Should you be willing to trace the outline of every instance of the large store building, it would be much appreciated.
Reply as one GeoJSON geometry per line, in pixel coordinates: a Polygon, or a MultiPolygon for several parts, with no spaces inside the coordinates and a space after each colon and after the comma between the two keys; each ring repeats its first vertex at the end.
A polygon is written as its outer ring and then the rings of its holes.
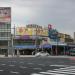
{"type": "Polygon", "coordinates": [[[44,50],[45,52],[45,50],[51,54],[51,51],[53,55],[57,54],[61,54],[59,55],[64,54],[65,54],[65,50],[67,50],[67,42],[71,41],[71,37],[70,36],[66,34],[60,33],[55,29],[53,29],[49,24],[49,27],[45,27],[45,28],[41,26],[35,24],[31,24],[27,25],[23,27],[19,27],[15,28],[15,34],[13,42],[14,52],[14,54],[20,53],[18,54],[25,55],[32,54],[32,52],[36,51],[34,52],[44,50]]]}
{"type": "MultiPolygon", "coordinates": [[[[15,49],[14,48],[15,52],[13,53],[17,54],[19,50],[19,53],[23,55],[28,54],[32,54],[33,51],[37,51],[37,50],[41,51],[42,49],[48,51],[50,54],[51,52],[51,48],[52,50],[52,54],[64,54],[65,52],[65,51],[67,44],[66,45],[65,41],[61,41],[60,38],[61,40],[61,36],[59,35],[60,33],[55,29],[51,29],[53,28],[49,25],[51,27],[46,27],[44,28],[41,26],[34,24],[29,24],[28,26],[27,24],[25,28],[25,26],[23,27],[19,27],[15,28],[15,33],[16,31],[13,45],[15,49]]],[[[64,37],[63,39],[65,39],[64,37]]],[[[68,38],[69,40],[69,37],[68,38]]]]}
{"type": "Polygon", "coordinates": [[[15,53],[16,55],[18,50],[19,51],[21,55],[22,54],[30,54],[34,51],[37,50],[42,42],[42,40],[46,39],[47,37],[48,39],[48,29],[46,28],[42,28],[44,27],[34,24],[28,24],[30,25],[26,25],[26,27],[17,27],[15,30],[16,34],[15,32],[16,37],[15,35],[13,45],[15,49],[15,53]]]}
{"type": "Polygon", "coordinates": [[[0,54],[3,54],[8,55],[11,51],[10,52],[10,48],[11,34],[11,8],[9,7],[0,7],[0,54]]]}

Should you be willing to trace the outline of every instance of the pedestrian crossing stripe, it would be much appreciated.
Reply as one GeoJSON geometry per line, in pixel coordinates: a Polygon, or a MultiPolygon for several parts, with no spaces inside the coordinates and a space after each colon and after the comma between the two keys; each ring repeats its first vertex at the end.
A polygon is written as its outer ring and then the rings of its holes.
{"type": "Polygon", "coordinates": [[[75,75],[75,66],[70,66],[68,67],[60,68],[58,69],[48,70],[45,72],[34,73],[30,75],[75,75]]]}
{"type": "Polygon", "coordinates": [[[69,65],[51,65],[49,66],[61,67],[67,66],[69,65]]]}

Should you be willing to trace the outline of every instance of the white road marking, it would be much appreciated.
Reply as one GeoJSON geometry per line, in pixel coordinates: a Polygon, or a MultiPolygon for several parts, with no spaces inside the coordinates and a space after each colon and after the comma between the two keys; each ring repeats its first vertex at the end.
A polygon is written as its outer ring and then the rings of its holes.
{"type": "Polygon", "coordinates": [[[72,73],[70,72],[75,73],[75,71],[48,71],[48,72],[52,73],[50,72],[55,73],[72,73]]]}
{"type": "Polygon", "coordinates": [[[10,67],[14,67],[16,65],[9,65],[10,67]]]}
{"type": "Polygon", "coordinates": [[[43,64],[37,64],[40,65],[45,65],[43,64]]]}
{"type": "Polygon", "coordinates": [[[30,64],[34,64],[32,63],[27,63],[30,64]]]}
{"type": "Polygon", "coordinates": [[[5,66],[7,64],[2,64],[0,65],[5,66]]]}
{"type": "Polygon", "coordinates": [[[43,64],[39,64],[37,65],[46,66],[43,64]]]}
{"type": "Polygon", "coordinates": [[[0,70],[0,72],[3,72],[5,70],[0,70]]]}
{"type": "Polygon", "coordinates": [[[10,72],[10,73],[17,74],[19,74],[19,72],[11,71],[10,72]]]}
{"type": "Polygon", "coordinates": [[[34,74],[30,74],[33,75],[44,75],[42,74],[32,73],[34,74]]]}
{"type": "Polygon", "coordinates": [[[40,73],[45,74],[56,74],[54,73],[44,72],[40,72],[40,73]]]}
{"type": "Polygon", "coordinates": [[[40,68],[32,68],[35,70],[43,70],[40,68]]]}
{"type": "MultiPolygon", "coordinates": [[[[59,68],[62,70],[67,69],[65,68],[59,68]]],[[[54,68],[54,70],[55,70],[55,69],[54,68]]],[[[57,68],[57,70],[58,70],[58,69],[57,68]]]]}
{"type": "Polygon", "coordinates": [[[19,67],[23,69],[27,68],[28,67],[21,66],[19,67]]]}
{"type": "Polygon", "coordinates": [[[69,71],[73,72],[74,71],[75,73],[75,69],[70,69],[66,70],[58,70],[61,71],[68,71],[71,72],[69,71]]]}
{"type": "Polygon", "coordinates": [[[46,74],[74,74],[75,75],[75,73],[67,72],[57,72],[51,71],[53,72],[41,72],[39,73],[46,74]]]}
{"type": "Polygon", "coordinates": [[[66,75],[70,74],[75,75],[75,66],[71,66],[67,67],[57,69],[49,70],[48,70],[44,72],[40,72],[35,74],[34,72],[32,75],[42,75],[40,74],[47,75],[45,74],[51,75],[49,74],[54,75],[66,75]]]}
{"type": "Polygon", "coordinates": [[[57,75],[65,75],[63,74],[54,74],[57,75]]]}
{"type": "Polygon", "coordinates": [[[49,65],[51,66],[60,67],[64,67],[69,65],[49,65]]]}

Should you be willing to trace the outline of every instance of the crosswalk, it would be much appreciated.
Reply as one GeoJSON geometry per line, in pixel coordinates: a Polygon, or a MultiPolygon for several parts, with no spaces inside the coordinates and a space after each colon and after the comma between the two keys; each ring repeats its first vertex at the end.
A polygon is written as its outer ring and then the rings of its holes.
{"type": "Polygon", "coordinates": [[[44,72],[34,73],[30,75],[75,75],[75,66],[67,66],[69,67],[60,68],[58,69],[48,70],[44,72]]]}

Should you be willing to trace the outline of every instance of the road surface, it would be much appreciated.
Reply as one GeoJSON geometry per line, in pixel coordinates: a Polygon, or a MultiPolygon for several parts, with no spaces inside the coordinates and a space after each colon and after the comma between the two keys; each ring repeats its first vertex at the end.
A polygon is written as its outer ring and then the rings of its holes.
{"type": "Polygon", "coordinates": [[[75,58],[73,57],[74,58],[69,58],[59,57],[53,56],[55,57],[22,57],[8,58],[0,58],[0,75],[75,75],[75,58]]]}

